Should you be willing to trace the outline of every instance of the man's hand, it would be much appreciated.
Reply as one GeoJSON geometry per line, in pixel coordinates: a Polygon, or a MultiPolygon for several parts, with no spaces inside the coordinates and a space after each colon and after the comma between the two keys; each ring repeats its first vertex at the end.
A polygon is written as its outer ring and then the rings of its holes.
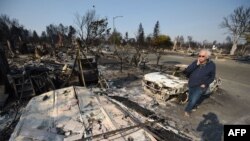
{"type": "Polygon", "coordinates": [[[203,84],[199,87],[204,88],[205,88],[205,85],[203,84]]]}
{"type": "Polygon", "coordinates": [[[198,58],[197,61],[197,66],[200,65],[200,62],[198,58]]]}

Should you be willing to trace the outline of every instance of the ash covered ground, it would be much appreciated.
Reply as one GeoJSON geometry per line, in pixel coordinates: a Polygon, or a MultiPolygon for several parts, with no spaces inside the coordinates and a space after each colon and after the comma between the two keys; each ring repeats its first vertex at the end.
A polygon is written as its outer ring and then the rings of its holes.
{"type": "MultiPolygon", "coordinates": [[[[172,68],[179,61],[168,61],[164,65],[158,66],[151,62],[147,63],[145,69],[134,67],[124,62],[122,73],[120,70],[120,63],[113,57],[102,56],[98,64],[99,71],[107,81],[109,85],[109,89],[105,89],[105,93],[113,99],[118,101],[146,117],[154,119],[160,120],[162,125],[166,125],[184,133],[186,133],[193,137],[194,140],[198,140],[202,139],[207,140],[221,140],[223,135],[223,124],[234,123],[243,123],[249,122],[247,117],[234,121],[233,110],[228,108],[228,106],[235,102],[235,98],[231,95],[224,88],[220,88],[209,97],[204,100],[197,110],[192,113],[191,117],[188,118],[184,116],[184,109],[187,104],[179,104],[175,97],[165,102],[156,100],[155,98],[148,95],[144,90],[142,86],[142,79],[145,74],[152,72],[166,70],[171,70],[172,68]]],[[[13,100],[10,100],[3,110],[1,110],[1,126],[2,124],[1,135],[4,140],[8,138],[12,132],[23,110],[29,99],[24,99],[20,104],[13,100]],[[5,119],[11,119],[8,121],[5,119]]],[[[21,56],[23,57],[9,60],[10,66],[17,67],[15,66],[21,67],[26,63],[33,64],[33,66],[45,66],[53,71],[56,70],[45,65],[47,64],[40,61],[34,60],[29,56],[21,56]]],[[[162,135],[167,134],[158,129],[153,127],[152,132],[158,133],[158,135],[162,135]]],[[[90,85],[89,88],[97,88],[97,85],[90,85]]],[[[171,137],[181,141],[173,134],[171,137]]],[[[55,66],[61,69],[64,65],[55,66]]],[[[59,81],[53,83],[60,83],[59,87],[63,82],[59,81]]],[[[72,84],[81,85],[78,83],[74,83],[72,84]]],[[[65,79],[65,76],[60,76],[65,79]]],[[[52,60],[55,62],[58,60],[52,60]]]]}

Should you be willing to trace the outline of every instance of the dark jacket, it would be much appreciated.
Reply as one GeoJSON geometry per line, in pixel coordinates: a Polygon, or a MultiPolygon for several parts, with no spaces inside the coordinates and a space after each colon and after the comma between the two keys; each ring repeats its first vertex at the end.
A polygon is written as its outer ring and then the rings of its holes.
{"type": "Polygon", "coordinates": [[[205,84],[206,89],[208,87],[210,83],[212,83],[215,78],[216,67],[214,63],[210,60],[208,60],[206,64],[197,65],[197,60],[196,60],[191,64],[184,70],[184,74],[189,78],[188,86],[190,87],[194,87],[199,86],[203,84],[205,84]]]}

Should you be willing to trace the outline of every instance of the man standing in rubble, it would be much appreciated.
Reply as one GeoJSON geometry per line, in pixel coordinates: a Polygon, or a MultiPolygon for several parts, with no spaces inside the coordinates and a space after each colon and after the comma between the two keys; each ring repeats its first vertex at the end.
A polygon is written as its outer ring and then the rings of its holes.
{"type": "Polygon", "coordinates": [[[187,116],[189,117],[192,110],[196,105],[197,107],[198,102],[203,94],[206,92],[210,84],[211,83],[212,83],[215,78],[216,67],[212,60],[210,60],[211,53],[209,50],[203,49],[199,52],[198,59],[193,62],[184,70],[184,74],[186,75],[189,80],[188,79],[189,95],[189,101],[185,109],[185,116],[187,116]]]}

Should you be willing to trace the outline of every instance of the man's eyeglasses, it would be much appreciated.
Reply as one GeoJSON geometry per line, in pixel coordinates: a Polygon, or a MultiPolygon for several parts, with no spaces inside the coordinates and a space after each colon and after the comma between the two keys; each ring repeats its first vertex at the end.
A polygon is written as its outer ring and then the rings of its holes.
{"type": "Polygon", "coordinates": [[[200,55],[197,57],[201,57],[204,58],[205,56],[200,55]]]}

